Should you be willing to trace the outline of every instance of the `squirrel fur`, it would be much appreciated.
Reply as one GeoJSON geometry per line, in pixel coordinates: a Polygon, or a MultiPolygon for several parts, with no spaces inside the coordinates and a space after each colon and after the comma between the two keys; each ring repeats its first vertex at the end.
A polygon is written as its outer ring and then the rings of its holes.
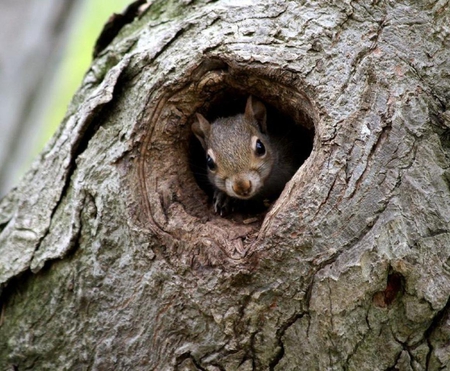
{"type": "Polygon", "coordinates": [[[196,113],[197,119],[192,126],[192,131],[198,139],[206,153],[206,162],[208,178],[214,189],[214,210],[221,215],[228,213],[234,200],[258,200],[273,199],[279,195],[287,182],[298,168],[298,162],[290,145],[286,145],[286,137],[284,140],[269,134],[267,128],[267,114],[264,104],[250,96],[247,100],[245,113],[225,118],[219,118],[211,124],[202,114],[196,113]]]}

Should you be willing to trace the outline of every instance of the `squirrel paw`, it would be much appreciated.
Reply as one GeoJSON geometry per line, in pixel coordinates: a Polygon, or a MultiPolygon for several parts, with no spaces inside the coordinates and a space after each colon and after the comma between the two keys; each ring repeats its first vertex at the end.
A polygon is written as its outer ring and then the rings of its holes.
{"type": "Polygon", "coordinates": [[[214,211],[221,216],[224,216],[228,214],[233,211],[234,211],[234,200],[231,198],[225,193],[221,191],[217,190],[214,193],[213,197],[213,201],[214,211]]]}

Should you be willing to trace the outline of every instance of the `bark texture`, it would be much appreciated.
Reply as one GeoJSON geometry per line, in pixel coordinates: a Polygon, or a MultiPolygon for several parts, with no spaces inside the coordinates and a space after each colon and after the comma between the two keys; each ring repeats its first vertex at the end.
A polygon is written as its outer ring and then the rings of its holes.
{"type": "MultiPolygon", "coordinates": [[[[121,32],[93,63],[58,132],[21,184],[0,203],[0,280],[3,289],[0,328],[0,369],[116,370],[440,370],[450,366],[450,169],[450,5],[448,1],[224,1],[156,1],[121,32]],[[191,171],[192,136],[189,129],[197,110],[207,116],[228,102],[252,94],[315,134],[313,151],[265,217],[246,225],[241,219],[217,217],[191,171]]],[[[304,145],[304,138],[294,138],[304,145]]]]}

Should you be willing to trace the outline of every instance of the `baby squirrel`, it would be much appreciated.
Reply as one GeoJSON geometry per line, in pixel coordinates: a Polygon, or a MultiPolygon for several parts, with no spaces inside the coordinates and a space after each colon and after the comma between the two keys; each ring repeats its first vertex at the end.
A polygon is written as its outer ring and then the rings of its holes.
{"type": "Polygon", "coordinates": [[[287,141],[270,135],[267,130],[266,111],[264,104],[250,96],[247,101],[244,114],[240,114],[230,117],[217,119],[211,125],[201,114],[197,113],[197,120],[192,126],[192,131],[198,139],[206,153],[206,163],[208,178],[214,189],[213,203],[215,212],[223,216],[231,211],[235,199],[244,200],[255,200],[262,203],[266,199],[276,198],[282,191],[286,183],[292,176],[298,168],[298,161],[292,148],[287,141]]]}

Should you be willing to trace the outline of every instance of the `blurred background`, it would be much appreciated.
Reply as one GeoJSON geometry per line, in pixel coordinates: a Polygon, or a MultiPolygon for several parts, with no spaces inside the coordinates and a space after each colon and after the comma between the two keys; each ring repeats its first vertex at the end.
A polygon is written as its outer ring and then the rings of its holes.
{"type": "Polygon", "coordinates": [[[112,14],[122,12],[132,0],[0,0],[0,198],[15,186],[54,132],[63,118],[69,102],[79,85],[92,60],[92,55],[94,44],[104,25],[112,14]]]}

